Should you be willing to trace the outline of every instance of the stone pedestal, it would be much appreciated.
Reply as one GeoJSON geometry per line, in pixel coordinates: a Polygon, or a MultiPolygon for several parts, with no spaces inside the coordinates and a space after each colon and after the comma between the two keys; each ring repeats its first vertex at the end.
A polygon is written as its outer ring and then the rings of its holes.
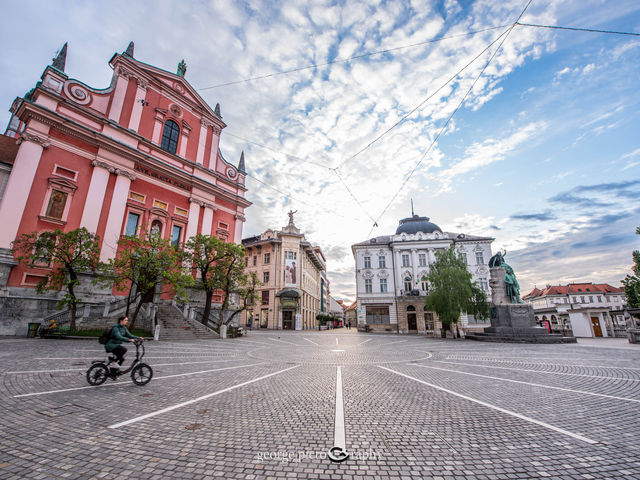
{"type": "Polygon", "coordinates": [[[563,337],[559,335],[550,335],[547,329],[536,325],[532,305],[511,303],[506,294],[504,279],[506,271],[503,267],[495,267],[490,270],[491,279],[490,284],[492,291],[492,301],[490,307],[490,316],[491,326],[484,329],[484,333],[478,334],[469,334],[465,337],[474,340],[501,342],[534,343],[576,343],[575,337],[563,337]]]}
{"type": "Polygon", "coordinates": [[[527,304],[510,304],[508,305],[492,305],[490,311],[491,326],[484,329],[484,333],[489,334],[516,336],[526,336],[549,335],[548,330],[542,327],[536,326],[532,306],[527,304]]]}

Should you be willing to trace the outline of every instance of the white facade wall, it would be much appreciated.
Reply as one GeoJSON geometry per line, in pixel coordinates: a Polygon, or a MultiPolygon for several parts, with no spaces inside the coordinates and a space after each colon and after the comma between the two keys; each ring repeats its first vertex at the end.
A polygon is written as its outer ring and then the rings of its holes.
{"type": "MultiPolygon", "coordinates": [[[[366,306],[389,306],[390,324],[394,325],[398,324],[396,297],[402,297],[405,289],[404,280],[409,275],[412,280],[412,290],[417,290],[422,298],[428,293],[422,289],[422,278],[429,273],[429,265],[436,261],[436,251],[448,249],[453,244],[457,244],[458,250],[466,254],[468,269],[474,282],[484,281],[488,300],[491,300],[488,262],[491,257],[491,238],[474,241],[463,235],[464,241],[458,241],[447,234],[437,232],[433,234],[418,233],[414,235],[403,234],[390,237],[391,243],[358,245],[353,246],[356,268],[357,312],[359,325],[366,322],[366,306]],[[387,292],[380,292],[380,278],[387,279],[387,292]],[[371,292],[367,294],[365,283],[366,279],[371,280],[371,292]],[[380,269],[379,256],[385,256],[385,267],[380,269]],[[408,266],[403,266],[403,255],[408,255],[409,261],[408,266]],[[425,255],[426,265],[420,265],[420,254],[425,255]],[[482,262],[478,263],[476,253],[480,253],[482,262]],[[365,265],[365,257],[369,257],[369,264],[365,265]]],[[[467,327],[467,315],[461,315],[461,327],[467,327]]]]}

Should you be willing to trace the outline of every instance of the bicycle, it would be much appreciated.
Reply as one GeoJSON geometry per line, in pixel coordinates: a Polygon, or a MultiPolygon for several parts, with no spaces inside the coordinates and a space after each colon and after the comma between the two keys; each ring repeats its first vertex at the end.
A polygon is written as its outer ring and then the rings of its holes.
{"type": "Polygon", "coordinates": [[[110,354],[106,362],[103,360],[93,360],[91,366],[86,373],[86,378],[89,384],[93,386],[97,386],[102,384],[109,378],[115,380],[120,376],[131,372],[131,378],[134,384],[141,386],[146,385],[151,379],[153,375],[153,369],[146,363],[142,362],[145,352],[142,340],[135,340],[134,344],[136,347],[136,356],[129,368],[125,370],[110,368],[107,366],[109,362],[116,359],[110,354]]]}

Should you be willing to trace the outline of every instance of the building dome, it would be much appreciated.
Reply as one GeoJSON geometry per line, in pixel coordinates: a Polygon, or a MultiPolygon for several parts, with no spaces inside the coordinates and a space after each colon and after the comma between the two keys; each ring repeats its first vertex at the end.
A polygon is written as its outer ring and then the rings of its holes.
{"type": "Polygon", "coordinates": [[[414,234],[419,232],[426,233],[432,233],[436,231],[442,232],[439,226],[429,221],[429,217],[421,217],[414,214],[413,216],[400,220],[399,225],[396,231],[396,235],[404,233],[409,234],[414,234]]]}

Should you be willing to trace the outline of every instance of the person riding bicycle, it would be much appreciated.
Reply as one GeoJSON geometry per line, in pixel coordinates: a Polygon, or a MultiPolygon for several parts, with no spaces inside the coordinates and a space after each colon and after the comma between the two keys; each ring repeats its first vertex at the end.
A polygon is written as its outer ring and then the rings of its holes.
{"type": "Polygon", "coordinates": [[[116,360],[109,363],[108,367],[111,368],[119,369],[123,363],[127,348],[121,345],[123,342],[134,342],[137,340],[142,340],[142,338],[133,335],[127,330],[128,317],[122,316],[118,318],[118,323],[112,327],[110,338],[105,345],[105,351],[116,356],[116,360]]]}

